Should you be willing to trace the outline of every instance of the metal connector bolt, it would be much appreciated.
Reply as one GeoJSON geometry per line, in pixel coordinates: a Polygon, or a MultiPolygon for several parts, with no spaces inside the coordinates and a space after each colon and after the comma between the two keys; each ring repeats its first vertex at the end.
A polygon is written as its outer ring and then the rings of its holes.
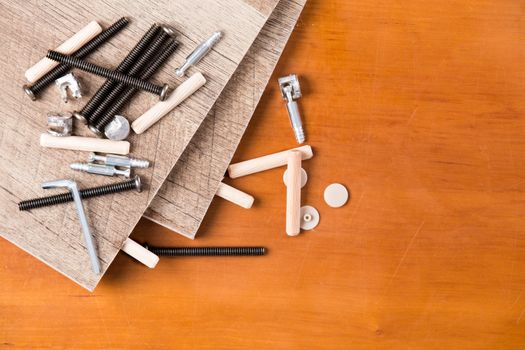
{"type": "Polygon", "coordinates": [[[211,49],[222,37],[222,33],[220,31],[216,31],[204,42],[199,45],[186,59],[184,63],[181,67],[177,68],[175,72],[178,77],[183,77],[186,71],[189,67],[198,63],[211,49]]]}
{"type": "Polygon", "coordinates": [[[121,175],[129,178],[131,174],[130,168],[123,170],[118,169],[113,166],[105,165],[101,164],[85,163],[71,163],[70,168],[74,170],[81,171],[93,174],[108,176],[112,176],[121,175]]]}
{"type": "Polygon", "coordinates": [[[286,105],[290,121],[297,141],[300,145],[305,142],[305,136],[303,128],[300,114],[298,106],[296,100],[302,96],[300,88],[299,81],[296,75],[294,74],[279,78],[278,80],[281,92],[283,98],[287,103],[286,105]]]}
{"type": "Polygon", "coordinates": [[[88,162],[93,163],[99,161],[107,165],[119,167],[134,168],[148,168],[150,164],[149,161],[131,158],[124,156],[115,155],[109,154],[105,156],[98,155],[92,152],[88,157],[88,162]]]}

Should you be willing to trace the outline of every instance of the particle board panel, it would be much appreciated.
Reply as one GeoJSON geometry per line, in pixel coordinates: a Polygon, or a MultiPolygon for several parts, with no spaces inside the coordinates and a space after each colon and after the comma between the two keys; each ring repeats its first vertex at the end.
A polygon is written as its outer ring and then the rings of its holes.
{"type": "MultiPolygon", "coordinates": [[[[3,180],[0,190],[0,235],[89,290],[93,290],[101,278],[164,181],[265,23],[278,0],[269,0],[256,2],[241,0],[187,0],[150,2],[117,0],[113,1],[94,0],[88,3],[77,1],[31,1],[27,2],[3,1],[0,5],[0,32],[3,39],[0,45],[3,54],[0,60],[0,104],[3,112],[0,117],[3,128],[0,132],[0,175],[3,180]],[[108,67],[115,67],[153,22],[170,24],[177,30],[181,48],[153,80],[178,85],[182,80],[175,77],[174,70],[195,46],[216,30],[222,30],[225,34],[223,39],[197,67],[189,70],[188,74],[199,70],[208,78],[208,84],[144,134],[130,136],[134,157],[149,159],[153,164],[153,168],[137,171],[147,188],[141,193],[127,193],[93,199],[84,202],[98,247],[103,272],[100,276],[92,273],[73,204],[38,209],[30,212],[19,212],[16,204],[21,200],[56,193],[40,189],[39,184],[45,181],[61,178],[74,178],[82,188],[118,181],[92,175],[74,172],[67,167],[70,162],[85,160],[86,153],[45,149],[38,145],[39,134],[45,130],[45,114],[53,110],[73,110],[80,107],[74,104],[64,105],[51,86],[38,102],[31,102],[21,90],[25,70],[59,43],[69,37],[89,21],[95,19],[106,26],[125,14],[133,21],[124,31],[87,60],[108,67]]],[[[132,121],[157,101],[156,96],[141,93],[124,112],[132,121]]],[[[103,80],[86,74],[79,74],[92,94],[103,80]]],[[[80,133],[87,133],[84,128],[77,128],[80,133]]]]}
{"type": "Polygon", "coordinates": [[[202,124],[145,214],[147,218],[189,238],[194,238],[220,183],[258,102],[307,0],[286,1],[282,0],[277,6],[269,19],[207,117],[202,124]]]}

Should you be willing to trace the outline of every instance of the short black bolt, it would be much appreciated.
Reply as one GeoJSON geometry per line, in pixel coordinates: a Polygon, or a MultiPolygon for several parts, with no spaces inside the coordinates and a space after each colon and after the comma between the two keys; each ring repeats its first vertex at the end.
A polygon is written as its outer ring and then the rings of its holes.
{"type": "Polygon", "coordinates": [[[174,247],[170,248],[156,247],[150,247],[144,243],[144,247],[153,253],[160,256],[258,256],[265,255],[266,251],[266,247],[174,247]]]}
{"type": "MultiPolygon", "coordinates": [[[[83,58],[95,50],[124,28],[129,22],[129,18],[123,17],[92,39],[73,54],[74,57],[79,58],[83,58]]],[[[60,64],[49,72],[36,81],[33,85],[24,85],[23,88],[26,93],[32,100],[36,100],[38,94],[44,90],[44,88],[53,83],[57,79],[66,74],[72,67],[66,64],[60,64]]]]}
{"type": "MultiPolygon", "coordinates": [[[[122,73],[128,72],[127,71],[140,56],[157,34],[160,28],[157,24],[153,24],[147,32],[142,37],[135,46],[121,62],[115,70],[122,73]]],[[[80,112],[75,112],[74,115],[77,119],[90,125],[91,115],[105,98],[111,90],[115,87],[117,83],[111,80],[106,80],[105,82],[97,91],[82,109],[80,112]]]]}
{"type": "MultiPolygon", "coordinates": [[[[170,36],[170,33],[163,29],[160,34],[155,38],[151,44],[135,62],[126,74],[130,76],[137,77],[145,81],[145,79],[137,75],[143,70],[159,52],[161,48],[170,36]]],[[[90,125],[94,125],[97,121],[114,102],[117,98],[128,86],[122,83],[118,83],[108,94],[92,114],[90,118],[90,125]]],[[[92,127],[89,128],[98,134],[98,131],[92,127]]]]}
{"type": "Polygon", "coordinates": [[[94,64],[71,56],[64,55],[58,52],[50,50],[46,56],[48,58],[59,62],[68,64],[83,71],[132,86],[159,96],[161,101],[165,100],[167,96],[169,87],[167,84],[161,85],[157,85],[150,82],[146,81],[103,67],[94,64]]]}
{"type": "MultiPolygon", "coordinates": [[[[135,176],[135,178],[133,179],[116,183],[90,188],[80,190],[80,196],[84,199],[121,192],[133,190],[141,191],[141,181],[139,176],[135,176]]],[[[42,207],[55,205],[73,201],[73,196],[71,192],[65,193],[23,201],[18,203],[19,209],[22,211],[34,209],[42,207]]]]}
{"type": "MultiPolygon", "coordinates": [[[[126,87],[124,91],[119,97],[115,99],[114,104],[106,110],[104,114],[89,128],[99,135],[103,133],[105,128],[131,99],[138,90],[134,88],[126,87]]],[[[149,66],[141,73],[140,78],[144,80],[149,79],[165,62],[173,53],[177,48],[179,44],[176,40],[167,44],[161,51],[161,52],[149,66]]]]}

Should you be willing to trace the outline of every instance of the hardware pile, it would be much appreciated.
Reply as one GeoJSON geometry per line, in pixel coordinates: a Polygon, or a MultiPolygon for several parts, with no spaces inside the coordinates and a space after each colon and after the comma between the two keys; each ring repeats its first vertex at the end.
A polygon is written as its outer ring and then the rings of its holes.
{"type": "MultiPolygon", "coordinates": [[[[75,181],[68,179],[56,180],[43,183],[42,188],[67,188],[68,192],[23,201],[18,204],[19,210],[24,211],[70,202],[75,203],[92,269],[95,274],[101,273],[96,244],[90,230],[82,200],[105,195],[134,190],[140,192],[142,188],[141,178],[131,174],[133,168],[150,168],[150,161],[129,157],[131,144],[127,139],[131,131],[141,135],[205,84],[206,80],[200,72],[196,72],[173,90],[168,83],[154,84],[149,80],[169,59],[179,46],[175,31],[167,25],[153,24],[114,70],[91,63],[84,59],[109,40],[130,23],[124,16],[105,30],[94,20],[54,50],[50,50],[42,60],[26,71],[25,75],[30,84],[24,85],[24,91],[32,100],[36,100],[42,91],[54,82],[62,101],[67,102],[69,97],[79,99],[83,97],[83,86],[71,70],[75,68],[107,79],[81,110],[69,112],[50,112],[47,116],[47,132],[40,135],[40,145],[44,147],[90,152],[85,162],[69,164],[72,170],[105,176],[124,176],[126,180],[102,186],[80,189],[75,181]],[[131,123],[121,113],[139,90],[158,95],[160,101],[131,123]],[[94,137],[74,136],[75,124],[83,124],[93,133],[94,137]]],[[[303,230],[312,230],[319,224],[320,216],[316,208],[306,205],[301,207],[301,188],[307,184],[307,173],[301,166],[302,161],[313,157],[313,150],[308,144],[296,148],[229,165],[228,174],[231,179],[286,165],[288,167],[282,177],[286,187],[286,233],[290,236],[296,236],[303,230]]],[[[154,248],[139,244],[128,238],[121,249],[148,267],[155,267],[160,256],[253,256],[264,255],[267,250],[263,247],[154,248]]],[[[278,81],[297,143],[303,144],[306,139],[297,100],[302,97],[298,76],[292,75],[281,77],[278,81]]],[[[222,33],[217,31],[195,48],[175,72],[178,77],[184,77],[188,68],[197,64],[221,39],[222,33]]],[[[255,198],[223,182],[215,194],[245,208],[251,208],[255,198]]],[[[348,191],[342,184],[331,184],[325,189],[324,198],[328,206],[336,208],[345,205],[349,197],[348,191]]]]}

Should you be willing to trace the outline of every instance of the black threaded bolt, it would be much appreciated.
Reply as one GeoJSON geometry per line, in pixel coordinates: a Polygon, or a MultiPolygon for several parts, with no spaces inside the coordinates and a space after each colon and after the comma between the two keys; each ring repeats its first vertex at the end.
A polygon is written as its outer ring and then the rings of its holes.
{"type": "MultiPolygon", "coordinates": [[[[92,39],[73,54],[74,57],[79,58],[83,58],[92,52],[124,28],[129,22],[129,18],[123,17],[92,39]]],[[[60,64],[49,72],[36,81],[33,85],[24,85],[23,88],[26,93],[32,100],[36,100],[37,95],[44,90],[44,88],[53,83],[57,79],[66,74],[71,68],[71,66],[64,64],[60,64]]]]}
{"type": "MultiPolygon", "coordinates": [[[[117,67],[116,70],[124,74],[138,58],[157,34],[160,28],[157,24],[153,24],[147,32],[143,36],[135,46],[121,62],[117,67]]],[[[89,124],[91,114],[104,99],[117,83],[111,80],[107,80],[98,90],[82,109],[82,110],[73,114],[78,119],[84,121],[89,124]]]]}
{"type": "MultiPolygon", "coordinates": [[[[106,126],[114,119],[115,115],[119,113],[126,103],[128,103],[137,91],[138,89],[127,87],[125,91],[115,100],[113,105],[109,108],[91,128],[93,130],[98,134],[102,134],[106,126]]],[[[173,53],[177,48],[179,44],[176,40],[175,42],[168,43],[165,48],[162,49],[160,54],[155,59],[142,73],[140,76],[141,79],[145,80],[150,78],[164,63],[173,53]]]]}
{"type": "MultiPolygon", "coordinates": [[[[135,178],[133,179],[111,184],[90,188],[80,190],[80,196],[84,199],[126,191],[135,190],[141,193],[141,181],[139,176],[135,176],[135,178]]],[[[71,192],[65,193],[22,201],[18,203],[19,209],[21,211],[29,210],[47,206],[55,205],[73,201],[73,196],[71,192]]]]}
{"type": "MultiPolygon", "coordinates": [[[[167,30],[162,30],[160,34],[155,38],[151,44],[135,62],[126,74],[130,76],[137,77],[143,80],[146,80],[138,75],[144,68],[158,53],[162,46],[171,35],[167,30]]],[[[117,98],[128,86],[122,83],[118,83],[107,95],[105,99],[98,106],[95,111],[91,114],[89,123],[93,126],[97,121],[114,102],[117,98]]],[[[97,130],[90,127],[94,132],[98,134],[97,130]]]]}
{"type": "Polygon", "coordinates": [[[84,71],[135,87],[135,88],[143,90],[159,96],[161,101],[165,100],[169,87],[167,84],[163,85],[158,85],[112,70],[91,63],[71,56],[64,55],[58,52],[50,50],[46,56],[48,58],[58,62],[65,63],[84,71]]]}
{"type": "Polygon", "coordinates": [[[263,247],[176,247],[170,248],[150,247],[145,243],[144,247],[156,255],[163,256],[258,256],[265,255],[267,249],[263,247]]]}

